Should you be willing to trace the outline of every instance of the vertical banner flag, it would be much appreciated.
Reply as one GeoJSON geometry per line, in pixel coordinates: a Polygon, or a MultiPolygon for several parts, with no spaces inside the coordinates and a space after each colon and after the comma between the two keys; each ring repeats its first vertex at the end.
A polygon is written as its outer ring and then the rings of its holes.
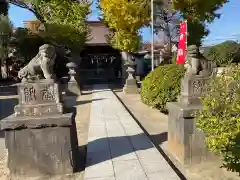
{"type": "Polygon", "coordinates": [[[187,23],[186,21],[180,24],[180,34],[179,38],[178,49],[176,63],[179,64],[185,64],[186,48],[187,44],[186,40],[187,42],[187,23]]]}

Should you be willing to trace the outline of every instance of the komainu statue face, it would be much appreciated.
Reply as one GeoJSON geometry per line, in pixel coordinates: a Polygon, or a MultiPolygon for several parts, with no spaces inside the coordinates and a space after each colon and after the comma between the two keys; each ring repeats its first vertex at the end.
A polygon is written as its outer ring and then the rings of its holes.
{"type": "Polygon", "coordinates": [[[55,51],[55,47],[51,45],[47,44],[45,44],[41,46],[40,45],[39,50],[40,56],[48,58],[52,58],[55,54],[56,52],[55,51]]]}

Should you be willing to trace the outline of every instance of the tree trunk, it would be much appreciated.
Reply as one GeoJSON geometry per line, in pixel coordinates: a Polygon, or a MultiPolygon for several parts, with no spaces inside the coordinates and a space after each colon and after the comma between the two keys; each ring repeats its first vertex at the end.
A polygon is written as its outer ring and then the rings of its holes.
{"type": "Polygon", "coordinates": [[[7,65],[5,64],[4,63],[1,67],[1,73],[2,79],[7,79],[7,65]]]}
{"type": "Polygon", "coordinates": [[[40,22],[45,23],[46,21],[45,22],[44,18],[40,13],[37,8],[35,8],[30,6],[29,7],[27,3],[20,1],[12,0],[8,0],[9,3],[19,7],[22,8],[26,9],[32,12],[40,22]]]}
{"type": "MultiPolygon", "coordinates": [[[[167,25],[167,30],[168,44],[168,50],[170,55],[172,58],[172,42],[170,28],[168,22],[167,25]]],[[[169,61],[168,63],[170,64],[171,62],[171,57],[169,61]]]]}

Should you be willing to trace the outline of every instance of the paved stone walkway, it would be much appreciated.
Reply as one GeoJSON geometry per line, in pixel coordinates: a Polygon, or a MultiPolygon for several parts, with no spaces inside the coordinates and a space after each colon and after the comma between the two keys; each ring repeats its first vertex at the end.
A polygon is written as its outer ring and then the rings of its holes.
{"type": "Polygon", "coordinates": [[[84,179],[87,180],[176,180],[180,179],[177,175],[158,151],[152,144],[149,139],[135,121],[126,110],[113,93],[106,85],[95,85],[93,93],[90,120],[88,139],[87,162],[84,179]]]}

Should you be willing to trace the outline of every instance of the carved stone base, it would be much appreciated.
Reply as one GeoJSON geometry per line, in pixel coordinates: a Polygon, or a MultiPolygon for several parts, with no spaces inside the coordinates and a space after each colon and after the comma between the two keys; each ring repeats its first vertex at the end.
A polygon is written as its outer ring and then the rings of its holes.
{"type": "Polygon", "coordinates": [[[181,82],[181,90],[180,99],[179,99],[182,104],[190,105],[193,104],[201,104],[199,97],[201,97],[202,94],[204,89],[205,84],[209,81],[210,77],[210,76],[205,77],[199,76],[191,76],[187,77],[184,77],[181,82]]]}
{"type": "Polygon", "coordinates": [[[43,114],[46,115],[52,115],[56,114],[63,113],[63,107],[62,103],[54,103],[52,104],[47,104],[29,105],[17,105],[14,107],[15,115],[20,116],[42,116],[43,114]]]}
{"type": "Polygon", "coordinates": [[[60,100],[60,95],[59,91],[58,84],[56,83],[52,80],[43,79],[35,82],[27,82],[18,84],[19,103],[15,108],[15,115],[18,116],[39,116],[53,114],[61,114],[63,110],[62,111],[62,106],[60,100]]]}
{"type": "Polygon", "coordinates": [[[169,112],[168,127],[168,149],[171,154],[181,163],[185,165],[196,164],[203,162],[207,160],[213,160],[216,158],[212,153],[207,150],[205,143],[205,139],[204,134],[196,129],[196,123],[192,115],[196,111],[200,110],[202,107],[198,105],[185,106],[178,102],[171,102],[166,104],[169,112]]]}
{"type": "Polygon", "coordinates": [[[138,94],[139,92],[137,85],[137,83],[135,79],[126,79],[126,80],[125,84],[123,88],[123,92],[126,94],[138,94]]]}
{"type": "Polygon", "coordinates": [[[81,92],[80,87],[77,82],[78,81],[69,81],[67,86],[69,86],[67,88],[66,95],[72,95],[77,96],[81,95],[81,92]]]}
{"type": "Polygon", "coordinates": [[[71,114],[63,114],[65,115],[45,116],[40,118],[34,117],[21,117],[11,116],[1,121],[1,129],[5,131],[5,140],[8,151],[8,167],[10,171],[10,175],[11,180],[21,180],[27,177],[35,178],[40,177],[57,176],[62,175],[71,174],[75,171],[77,166],[75,161],[77,153],[78,147],[75,125],[71,114]]]}

